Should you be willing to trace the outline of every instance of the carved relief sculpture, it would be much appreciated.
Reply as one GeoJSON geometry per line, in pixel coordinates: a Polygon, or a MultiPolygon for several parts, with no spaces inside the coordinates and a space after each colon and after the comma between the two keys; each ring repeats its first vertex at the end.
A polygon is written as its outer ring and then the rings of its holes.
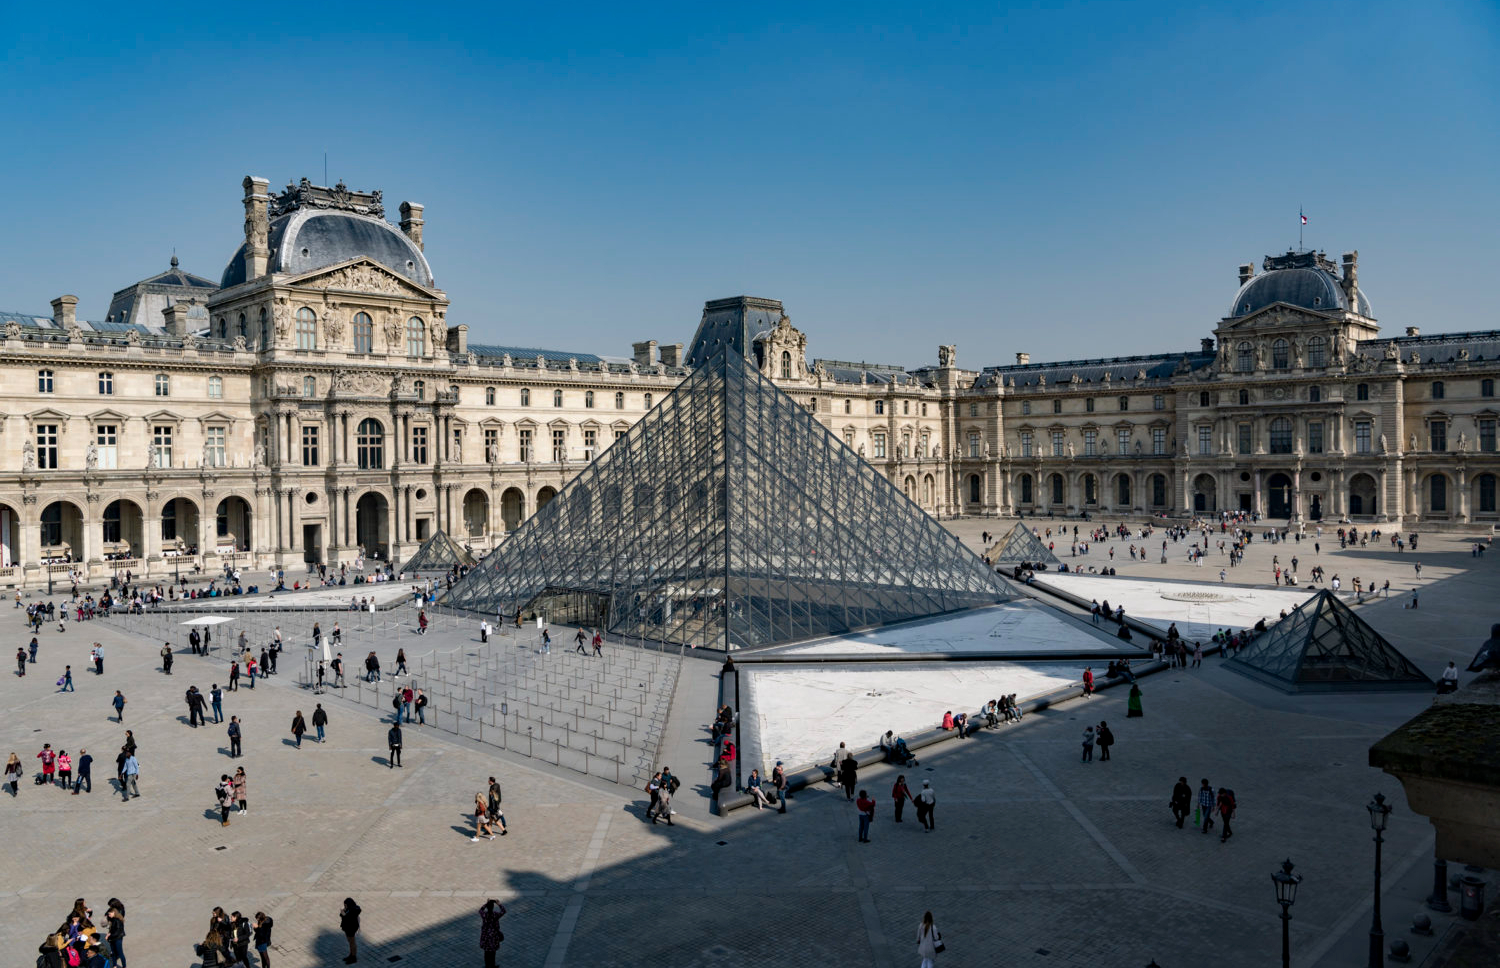
{"type": "Polygon", "coordinates": [[[28,471],[33,471],[37,469],[37,465],[35,447],[32,441],[28,439],[23,444],[22,450],[23,456],[23,470],[28,471]]]}
{"type": "Polygon", "coordinates": [[[334,349],[342,346],[344,330],[344,323],[341,313],[335,308],[331,307],[325,311],[324,322],[325,339],[327,348],[334,349]]]}
{"type": "Polygon", "coordinates": [[[97,445],[91,441],[87,449],[85,464],[87,469],[93,469],[97,468],[99,455],[97,445]]]}
{"type": "Polygon", "coordinates": [[[273,309],[273,316],[276,339],[278,343],[285,343],[291,337],[291,318],[289,309],[285,299],[278,299],[273,309]]]}
{"type": "Polygon", "coordinates": [[[392,310],[387,312],[384,324],[384,334],[389,353],[396,353],[400,345],[401,329],[400,316],[396,311],[392,310]]]}

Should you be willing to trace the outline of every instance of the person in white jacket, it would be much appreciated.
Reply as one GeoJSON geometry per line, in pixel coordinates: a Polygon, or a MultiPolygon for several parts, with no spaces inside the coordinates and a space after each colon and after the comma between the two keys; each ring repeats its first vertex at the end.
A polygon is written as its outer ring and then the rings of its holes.
{"type": "Polygon", "coordinates": [[[941,937],[935,926],[932,912],[925,912],[919,927],[918,944],[918,953],[922,960],[920,968],[935,968],[935,959],[938,952],[937,945],[941,943],[941,937]]]}

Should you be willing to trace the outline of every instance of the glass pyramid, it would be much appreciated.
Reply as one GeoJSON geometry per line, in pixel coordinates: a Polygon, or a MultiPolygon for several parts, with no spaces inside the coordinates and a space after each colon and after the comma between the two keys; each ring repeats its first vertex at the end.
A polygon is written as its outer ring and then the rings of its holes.
{"type": "Polygon", "coordinates": [[[1431,689],[1434,683],[1367,623],[1329,590],[1323,590],[1258,636],[1227,663],[1230,668],[1288,692],[1431,689]]]}
{"type": "Polygon", "coordinates": [[[737,353],[721,349],[448,592],[444,604],[504,616],[543,614],[548,621],[595,625],[618,634],[711,648],[753,648],[995,603],[1010,597],[1005,582],[945,529],[737,353]]]}
{"type": "Polygon", "coordinates": [[[993,559],[995,565],[1022,563],[1058,565],[1059,560],[1043,541],[1035,535],[1031,528],[1022,520],[1016,524],[999,546],[999,552],[993,559]]]}
{"type": "Polygon", "coordinates": [[[475,556],[458,544],[442,530],[438,530],[424,542],[412,556],[403,563],[401,570],[407,572],[439,572],[446,573],[456,566],[471,567],[477,563],[475,556]]]}

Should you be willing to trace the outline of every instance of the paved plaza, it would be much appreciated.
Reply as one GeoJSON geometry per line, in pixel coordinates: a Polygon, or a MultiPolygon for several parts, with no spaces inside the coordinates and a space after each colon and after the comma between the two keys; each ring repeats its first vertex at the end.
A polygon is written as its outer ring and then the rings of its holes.
{"type": "MultiPolygon", "coordinates": [[[[316,697],[297,682],[312,614],[286,615],[281,628],[293,645],[278,678],[225,695],[224,712],[244,721],[244,758],[231,760],[223,725],[189,728],[183,690],[227,681],[227,661],[179,652],[170,678],[160,672],[159,641],[99,621],[42,631],[38,662],[0,691],[0,753],[19,752],[28,770],[18,797],[0,796],[0,944],[5,964],[30,965],[38,944],[81,895],[100,913],[111,895],[128,905],[128,953],[138,966],[191,966],[212,906],[275,917],[273,965],[338,965],[345,952],[337,911],[347,895],[364,906],[360,963],[435,966],[479,964],[477,909],[488,896],[506,903],[500,964],[721,966],[766,963],[914,966],[917,922],[930,909],[949,946],[940,965],[1184,966],[1273,964],[1282,928],[1269,875],[1289,856],[1305,878],[1292,915],[1293,964],[1363,965],[1371,902],[1373,847],[1364,805],[1378,789],[1396,806],[1386,836],[1384,909],[1387,938],[1406,937],[1419,957],[1434,943],[1405,932],[1431,886],[1432,829],[1408,810],[1399,783],[1365,764],[1369,745],[1431,702],[1427,694],[1285,695],[1223,669],[1218,658],[1143,679],[1144,718],[1127,719],[1121,690],[1031,714],[1020,724],[926,749],[907,782],[930,781],[938,796],[935,832],[891,820],[891,768],[862,770],[860,782],[880,803],[869,844],[857,843],[855,807],[828,786],[799,793],[786,815],[744,809],[718,818],[708,802],[709,722],[718,699],[718,662],[690,654],[649,689],[669,709],[656,758],[683,778],[673,827],[649,825],[641,790],[437,728],[406,727],[403,768],[387,767],[387,711],[330,692],[316,697]],[[1234,788],[1240,806],[1230,842],[1173,826],[1166,800],[1181,775],[1234,788]],[[41,744],[95,755],[94,792],[74,797],[29,783],[41,744]],[[471,843],[470,807],[491,774],[502,782],[508,836],[471,843]],[[250,812],[221,828],[209,791],[239,764],[248,774],[250,812]],[[112,781],[114,756],[128,727],[139,745],[141,798],[123,803],[112,781]],[[1118,737],[1110,762],[1079,763],[1079,733],[1102,718],[1118,737]],[[294,746],[288,728],[297,709],[310,716],[317,701],[330,713],[327,742],[294,746]],[[89,645],[105,643],[105,675],[88,670],[89,645]],[[54,682],[71,662],[77,691],[59,694],[54,682]],[[117,688],[129,699],[121,725],[108,702],[117,688]]],[[[1423,533],[1419,553],[1378,546],[1340,551],[1328,525],[1321,545],[1253,543],[1229,582],[1271,587],[1270,556],[1293,554],[1332,573],[1391,582],[1392,596],[1354,607],[1433,678],[1450,659],[1465,665],[1495,618],[1496,557],[1471,558],[1468,539],[1423,533]]],[[[481,651],[476,621],[443,620],[419,638],[410,603],[391,610],[344,655],[481,651]]],[[[1121,576],[1217,582],[1218,555],[1194,569],[1174,544],[1165,563],[1128,560],[1125,541],[1112,542],[1121,576]]],[[[520,634],[494,643],[543,663],[583,662],[564,633],[544,657],[520,634]]],[[[980,531],[1006,532],[1011,521],[949,522],[976,550],[980,531]]],[[[611,644],[601,662],[629,672],[631,645],[611,644]]],[[[848,742],[863,746],[885,727],[877,719],[848,742]]],[[[12,610],[12,640],[27,643],[20,610],[12,610]]],[[[1433,915],[1440,937],[1452,917],[1433,915]]]]}

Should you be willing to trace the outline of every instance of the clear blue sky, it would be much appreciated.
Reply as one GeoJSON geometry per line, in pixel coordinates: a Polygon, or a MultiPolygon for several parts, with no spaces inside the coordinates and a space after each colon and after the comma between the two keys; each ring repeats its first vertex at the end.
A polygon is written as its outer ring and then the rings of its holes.
{"type": "Polygon", "coordinates": [[[957,342],[961,365],[1006,362],[1020,349],[1040,360],[1184,349],[1206,336],[1233,296],[1236,265],[1296,243],[1298,206],[1307,209],[1309,246],[1361,250],[1361,279],[1387,332],[1500,328],[1489,285],[1499,271],[1500,8],[1492,2],[923,4],[864,3],[822,6],[617,4],[239,6],[227,20],[202,16],[203,5],[10,5],[4,32],[7,220],[0,270],[0,308],[47,313],[50,297],[76,292],[85,318],[102,318],[111,291],[165,267],[175,245],[185,269],[216,279],[242,237],[241,177],[321,180],[325,148],[331,180],[385,192],[391,216],[402,198],[426,203],[427,251],[437,279],[475,339],[623,354],[633,339],[689,340],[705,299],[745,293],[783,299],[815,356],[909,363],[934,361],[938,342],[957,342]]]}

